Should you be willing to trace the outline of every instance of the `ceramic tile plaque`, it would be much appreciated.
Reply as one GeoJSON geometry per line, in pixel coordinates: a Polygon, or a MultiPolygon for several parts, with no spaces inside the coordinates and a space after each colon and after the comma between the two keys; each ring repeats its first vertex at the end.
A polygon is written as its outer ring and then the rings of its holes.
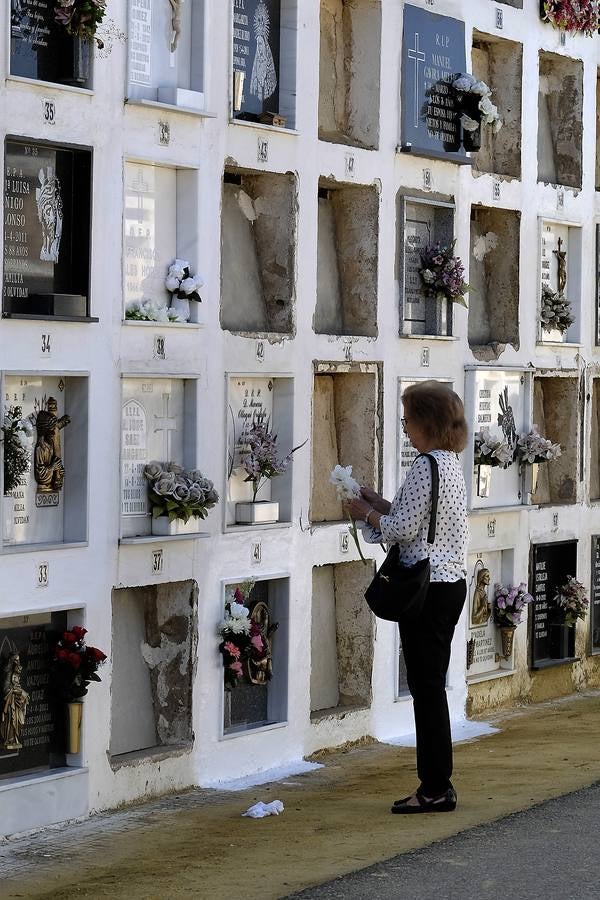
{"type": "MultiPolygon", "coordinates": [[[[243,439],[244,431],[254,424],[266,423],[277,431],[276,425],[273,421],[273,405],[274,383],[272,378],[266,378],[242,376],[236,376],[229,379],[227,429],[228,463],[229,481],[228,485],[229,495],[228,500],[234,502],[252,499],[252,485],[244,482],[246,474],[240,467],[240,453],[245,445],[243,439]]],[[[270,499],[270,481],[260,491],[259,499],[270,499]]]]}
{"type": "Polygon", "coordinates": [[[481,553],[469,556],[467,564],[467,581],[468,585],[467,602],[468,641],[467,674],[469,679],[499,671],[506,662],[510,669],[510,660],[504,661],[501,655],[502,649],[499,628],[494,624],[491,605],[493,600],[495,584],[502,583],[502,551],[494,551],[487,553],[481,553]]]}
{"type": "Polygon", "coordinates": [[[234,105],[236,117],[256,120],[264,112],[279,113],[280,45],[280,0],[233,0],[234,13],[233,38],[234,105]]]}

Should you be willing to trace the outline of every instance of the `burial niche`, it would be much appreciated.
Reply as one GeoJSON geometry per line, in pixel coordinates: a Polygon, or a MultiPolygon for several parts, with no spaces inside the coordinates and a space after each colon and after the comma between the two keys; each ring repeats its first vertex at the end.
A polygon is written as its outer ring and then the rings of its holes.
{"type": "Polygon", "coordinates": [[[590,415],[591,423],[590,428],[591,432],[590,437],[591,441],[589,467],[590,465],[590,500],[595,501],[600,500],[600,378],[593,378],[590,402],[591,404],[590,415]]]}
{"type": "Polygon", "coordinates": [[[193,741],[192,720],[192,689],[196,663],[197,635],[197,585],[193,580],[132,588],[114,589],[112,595],[112,711],[110,752],[112,757],[156,747],[189,745],[193,741]]]}
{"type": "Polygon", "coordinates": [[[454,237],[454,204],[404,196],[399,193],[397,215],[400,226],[398,230],[398,279],[400,288],[401,308],[400,334],[406,335],[451,336],[453,332],[453,303],[445,299],[437,299],[427,295],[420,274],[422,268],[421,253],[429,247],[439,243],[442,247],[451,247],[454,237]]]}
{"type": "Polygon", "coordinates": [[[376,187],[345,185],[321,179],[318,197],[317,299],[313,325],[315,333],[377,336],[379,197],[376,187]]]}
{"type": "Polygon", "coordinates": [[[337,464],[353,466],[353,475],[360,484],[378,485],[379,479],[382,436],[381,429],[381,400],[379,389],[381,374],[379,364],[352,365],[318,364],[314,380],[312,435],[312,476],[310,518],[312,522],[340,522],[346,517],[333,487],[329,482],[330,473],[337,464]]]}
{"type": "Polygon", "coordinates": [[[7,139],[5,146],[3,315],[8,316],[22,316],[80,318],[89,316],[89,286],[91,202],[91,151],[56,145],[41,144],[21,139],[7,139]]]}
{"type": "Polygon", "coordinates": [[[379,143],[380,70],[381,56],[381,0],[320,0],[320,59],[319,82],[319,140],[377,150],[379,143]]]}
{"type": "Polygon", "coordinates": [[[543,51],[539,52],[538,137],[538,182],[558,184],[574,188],[581,188],[582,182],[583,91],[583,61],[543,51]]]}
{"type": "Polygon", "coordinates": [[[283,175],[226,169],[223,184],[221,242],[221,328],[239,332],[292,334],[294,330],[296,217],[296,181],[291,172],[283,175]]]}
{"type": "Polygon", "coordinates": [[[499,626],[495,624],[493,614],[493,602],[495,585],[500,584],[512,586],[515,582],[514,571],[514,549],[508,549],[470,554],[467,560],[467,675],[469,682],[475,682],[504,670],[512,670],[514,666],[514,644],[510,647],[502,645],[502,638],[499,626]]]}
{"type": "Polygon", "coordinates": [[[56,3],[52,0],[10,0],[10,74],[48,82],[83,88],[91,88],[91,63],[93,42],[69,35],[64,25],[57,23],[55,17],[56,3]]]}
{"type": "Polygon", "coordinates": [[[542,342],[557,343],[578,341],[580,337],[582,277],[582,227],[570,226],[560,221],[548,220],[540,220],[540,255],[541,267],[539,283],[540,297],[538,311],[539,324],[538,335],[542,342]],[[546,319],[541,317],[540,310],[546,315],[553,312],[559,314],[559,319],[552,318],[546,326],[546,319]],[[564,315],[567,300],[571,324],[560,320],[564,315]]]}
{"type": "Polygon", "coordinates": [[[579,378],[572,376],[541,376],[534,379],[533,422],[538,425],[540,433],[553,442],[561,445],[562,452],[559,458],[540,465],[536,490],[532,495],[532,503],[537,504],[549,504],[553,505],[575,503],[577,499],[578,467],[578,456],[580,411],[579,378]]]}
{"type": "Polygon", "coordinates": [[[360,561],[313,567],[311,631],[311,678],[310,682],[311,716],[313,720],[332,713],[344,713],[352,709],[368,708],[371,704],[374,630],[374,619],[364,600],[364,593],[373,576],[373,567],[360,561]]]}
{"type": "Polygon", "coordinates": [[[169,0],[159,3],[142,0],[129,0],[129,22],[127,100],[141,102],[159,102],[200,111],[204,110],[205,12],[205,0],[169,0]]]}
{"type": "Polygon", "coordinates": [[[493,102],[497,105],[504,126],[495,134],[493,128],[485,126],[481,130],[481,149],[473,155],[473,171],[494,173],[515,178],[521,178],[521,135],[522,77],[522,44],[481,35],[476,32],[473,39],[472,70],[474,76],[488,85],[492,91],[493,102]]]}
{"type": "Polygon", "coordinates": [[[520,213],[516,211],[481,207],[472,207],[471,218],[471,246],[470,250],[468,336],[470,348],[476,359],[483,361],[497,360],[509,343],[517,351],[520,345],[519,330],[519,264],[520,242],[520,213]]]}

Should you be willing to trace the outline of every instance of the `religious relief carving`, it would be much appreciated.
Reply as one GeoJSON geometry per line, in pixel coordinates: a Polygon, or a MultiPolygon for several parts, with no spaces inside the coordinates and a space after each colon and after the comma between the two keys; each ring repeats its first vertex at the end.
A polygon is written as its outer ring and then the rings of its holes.
{"type": "Polygon", "coordinates": [[[279,623],[271,623],[269,607],[265,602],[259,601],[254,606],[250,615],[250,620],[256,624],[260,630],[260,637],[262,641],[262,649],[256,653],[256,658],[250,656],[245,662],[245,674],[247,679],[251,684],[264,685],[271,679],[273,674],[271,637],[277,628],[279,623]]]}
{"type": "Polygon", "coordinates": [[[491,612],[488,595],[488,591],[490,582],[490,571],[485,566],[482,560],[478,559],[476,563],[471,584],[475,579],[475,587],[473,593],[471,609],[471,622],[472,626],[483,626],[487,624],[490,618],[491,612]]]}
{"type": "Polygon", "coordinates": [[[45,168],[40,168],[38,176],[40,187],[36,188],[36,198],[38,218],[41,225],[42,237],[42,244],[39,260],[57,263],[59,259],[59,255],[63,223],[63,206],[60,182],[54,173],[53,168],[49,166],[45,168]]]}
{"type": "MultiPolygon", "coordinates": [[[[34,476],[38,486],[37,494],[58,494],[63,488],[65,472],[62,455],[60,431],[71,423],[71,419],[68,415],[58,416],[58,407],[56,399],[51,396],[46,403],[47,409],[42,409],[37,413],[36,422],[37,439],[34,454],[34,476]]],[[[58,496],[55,503],[47,505],[58,505],[58,496]]]]}
{"type": "Polygon", "coordinates": [[[498,424],[501,428],[507,444],[512,448],[516,447],[517,439],[517,433],[513,409],[509,402],[508,387],[505,387],[499,398],[500,413],[498,413],[498,424]]]}
{"type": "Polygon", "coordinates": [[[0,745],[7,750],[17,750],[22,749],[21,738],[22,730],[25,722],[27,707],[30,699],[29,695],[23,688],[21,684],[22,666],[18,652],[12,652],[9,656],[4,669],[2,680],[2,707],[0,719],[0,745]]]}
{"type": "Polygon", "coordinates": [[[264,101],[273,95],[277,87],[277,73],[269,41],[269,35],[271,26],[269,12],[265,3],[261,0],[256,9],[254,17],[254,30],[256,41],[256,51],[252,70],[250,90],[251,94],[257,97],[260,101],[264,101]]]}

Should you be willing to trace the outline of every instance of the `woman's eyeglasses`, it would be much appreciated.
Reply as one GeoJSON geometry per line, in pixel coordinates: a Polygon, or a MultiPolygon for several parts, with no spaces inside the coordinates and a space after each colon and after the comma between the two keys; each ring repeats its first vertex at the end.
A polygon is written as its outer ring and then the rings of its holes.
{"type": "Polygon", "coordinates": [[[404,418],[401,418],[401,423],[403,427],[404,428],[405,428],[408,421],[410,421],[410,419],[406,417],[402,417],[404,418]]]}

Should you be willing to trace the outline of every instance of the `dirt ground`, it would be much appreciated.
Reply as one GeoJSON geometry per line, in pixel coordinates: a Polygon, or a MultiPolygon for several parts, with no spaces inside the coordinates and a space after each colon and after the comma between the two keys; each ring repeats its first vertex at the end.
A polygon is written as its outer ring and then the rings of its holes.
{"type": "Polygon", "coordinates": [[[317,884],[500,817],[600,781],[600,693],[590,693],[513,711],[490,720],[501,732],[455,746],[455,781],[460,803],[455,813],[408,817],[390,815],[390,801],[409,793],[415,784],[414,749],[375,744],[320,755],[324,768],[280,782],[233,793],[200,790],[4,844],[0,844],[0,896],[5,900],[17,898],[129,898],[133,900],[178,900],[182,898],[281,898],[301,888],[317,884]],[[240,817],[242,812],[256,800],[282,799],[286,810],[281,816],[257,820],[240,817]]]}

